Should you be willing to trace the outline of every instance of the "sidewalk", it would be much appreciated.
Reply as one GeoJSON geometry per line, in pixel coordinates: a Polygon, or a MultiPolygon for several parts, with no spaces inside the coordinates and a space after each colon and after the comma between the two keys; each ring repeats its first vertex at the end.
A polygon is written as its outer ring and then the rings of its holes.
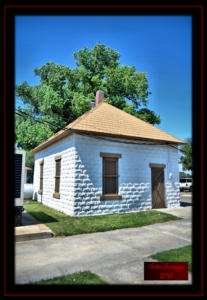
{"type": "Polygon", "coordinates": [[[31,240],[49,238],[53,236],[53,235],[52,231],[45,225],[40,223],[25,211],[22,214],[22,226],[15,227],[15,241],[18,242],[26,241],[31,240]]]}
{"type": "MultiPolygon", "coordinates": [[[[91,233],[52,239],[47,239],[17,243],[16,246],[15,270],[16,284],[22,284],[69,274],[76,272],[88,270],[94,272],[110,284],[150,284],[150,281],[144,281],[144,261],[153,261],[150,257],[153,254],[164,251],[189,245],[192,243],[191,236],[191,207],[178,207],[180,208],[165,209],[165,213],[171,213],[183,217],[183,219],[164,223],[158,223],[142,227],[121,229],[112,231],[91,233]],[[35,266],[32,261],[36,261],[35,266]]],[[[192,279],[189,274],[189,280],[177,282],[173,281],[157,281],[156,284],[191,284],[192,279]]]]}

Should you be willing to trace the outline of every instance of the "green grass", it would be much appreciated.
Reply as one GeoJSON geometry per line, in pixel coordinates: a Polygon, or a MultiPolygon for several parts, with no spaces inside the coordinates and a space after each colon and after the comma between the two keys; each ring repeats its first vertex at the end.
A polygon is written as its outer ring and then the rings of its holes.
{"type": "Polygon", "coordinates": [[[192,271],[192,247],[191,245],[180,248],[169,250],[170,251],[165,251],[151,256],[151,258],[155,259],[159,261],[172,262],[188,262],[188,265],[189,271],[192,271]]]}
{"type": "Polygon", "coordinates": [[[80,217],[69,216],[41,204],[35,201],[24,203],[24,207],[26,211],[39,221],[47,226],[54,232],[55,236],[67,236],[86,233],[100,232],[107,231],[124,228],[128,228],[144,226],[156,223],[159,223],[181,219],[177,217],[166,213],[151,210],[134,213],[117,214],[93,216],[78,216],[80,217]]]}
{"type": "Polygon", "coordinates": [[[83,271],[85,272],[74,273],[74,274],[58,277],[53,278],[48,280],[42,280],[34,283],[30,283],[28,284],[37,285],[101,285],[107,285],[108,283],[103,280],[97,275],[88,271],[83,271]]]}

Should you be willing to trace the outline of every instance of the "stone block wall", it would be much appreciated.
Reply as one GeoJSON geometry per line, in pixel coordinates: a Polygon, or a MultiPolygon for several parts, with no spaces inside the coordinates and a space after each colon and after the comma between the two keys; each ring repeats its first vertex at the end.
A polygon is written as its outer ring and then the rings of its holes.
{"type": "Polygon", "coordinates": [[[114,139],[108,140],[77,134],[73,134],[36,154],[35,159],[34,184],[34,193],[33,197],[44,204],[66,214],[79,216],[88,215],[110,214],[146,210],[151,209],[152,205],[151,194],[151,170],[149,163],[166,164],[164,171],[166,207],[176,207],[180,205],[178,157],[178,152],[175,148],[165,145],[157,145],[145,143],[134,144],[128,141],[118,141],[114,139]],[[99,200],[102,193],[102,159],[100,152],[121,154],[122,156],[118,161],[119,183],[119,195],[123,195],[121,200],[99,200]],[[60,199],[53,198],[55,183],[55,163],[54,156],[61,155],[60,199]],[[43,181],[43,195],[38,194],[40,178],[40,167],[39,162],[44,158],[43,181]],[[169,173],[172,173],[172,178],[169,180],[169,173]]]}
{"type": "Polygon", "coordinates": [[[165,145],[133,144],[128,142],[124,143],[96,138],[87,136],[75,135],[75,145],[77,153],[77,157],[75,171],[75,192],[74,215],[88,215],[101,214],[122,213],[132,211],[137,211],[151,209],[152,205],[151,194],[151,171],[149,163],[166,164],[165,170],[164,168],[166,207],[176,207],[180,205],[178,158],[178,154],[176,149],[165,145]],[[119,195],[122,195],[122,200],[109,200],[101,201],[100,197],[102,194],[102,157],[100,157],[100,152],[122,154],[118,161],[119,179],[119,195]],[[172,179],[169,179],[169,173],[172,173],[172,179]]]}
{"type": "Polygon", "coordinates": [[[75,165],[75,161],[76,153],[74,145],[74,136],[70,136],[60,141],[39,152],[35,156],[34,183],[34,190],[33,199],[37,198],[37,201],[45,205],[55,209],[59,211],[69,215],[73,215],[74,201],[74,183],[75,165]],[[54,157],[61,154],[61,167],[60,190],[60,199],[54,198],[53,195],[55,187],[55,168],[56,166],[54,157]],[[39,162],[44,159],[43,172],[43,191],[42,195],[38,194],[39,187],[40,181],[40,166],[39,162]]]}

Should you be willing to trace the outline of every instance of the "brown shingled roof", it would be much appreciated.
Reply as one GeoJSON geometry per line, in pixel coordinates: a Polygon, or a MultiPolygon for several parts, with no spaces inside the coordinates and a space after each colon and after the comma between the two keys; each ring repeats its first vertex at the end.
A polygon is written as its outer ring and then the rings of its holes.
{"type": "Polygon", "coordinates": [[[103,102],[93,109],[87,112],[73,122],[66,126],[67,130],[61,130],[41,144],[32,150],[31,152],[35,153],[50,145],[59,140],[73,133],[84,133],[92,135],[107,136],[118,138],[137,140],[143,140],[164,142],[168,142],[176,144],[186,144],[185,142],[152,125],[133,116],[105,102],[103,102]]]}

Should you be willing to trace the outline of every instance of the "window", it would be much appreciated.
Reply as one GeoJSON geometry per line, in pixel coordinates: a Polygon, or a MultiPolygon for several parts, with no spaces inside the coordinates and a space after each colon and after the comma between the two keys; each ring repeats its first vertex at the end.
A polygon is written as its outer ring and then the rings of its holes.
{"type": "Polygon", "coordinates": [[[40,161],[40,184],[38,193],[41,194],[43,193],[43,169],[44,161],[42,161],[44,160],[40,161]]]}
{"type": "Polygon", "coordinates": [[[53,197],[56,198],[58,198],[59,200],[60,196],[59,192],[60,186],[60,181],[61,165],[61,156],[57,156],[55,157],[56,167],[55,182],[55,192],[53,193],[53,197]]]}
{"type": "Polygon", "coordinates": [[[122,199],[122,196],[118,195],[118,189],[119,191],[118,184],[118,176],[119,178],[118,171],[118,160],[121,156],[121,154],[99,153],[102,158],[103,156],[103,195],[99,198],[102,200],[118,200],[122,199]]]}
{"type": "Polygon", "coordinates": [[[192,178],[181,178],[180,181],[180,183],[192,183],[192,178]]]}
{"type": "Polygon", "coordinates": [[[22,177],[22,161],[23,155],[21,154],[16,154],[15,152],[15,198],[19,198],[21,197],[21,193],[22,177]]]}

